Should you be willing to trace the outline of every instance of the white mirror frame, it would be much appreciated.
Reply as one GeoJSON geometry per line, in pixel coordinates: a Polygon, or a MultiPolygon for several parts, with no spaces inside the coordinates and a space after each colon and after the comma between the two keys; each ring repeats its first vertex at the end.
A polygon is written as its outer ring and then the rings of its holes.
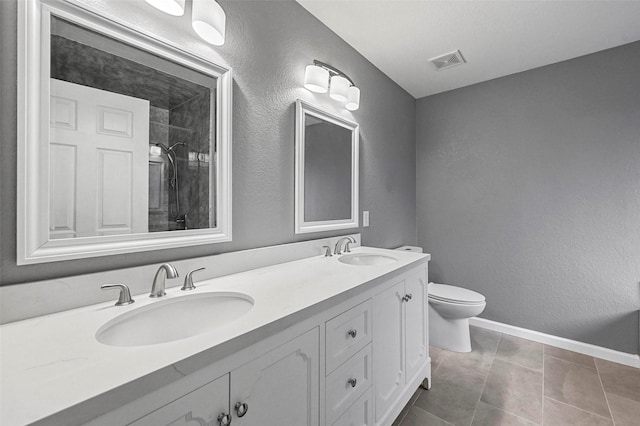
{"type": "Polygon", "coordinates": [[[295,230],[296,234],[355,228],[359,227],[359,212],[358,208],[359,192],[359,124],[328,112],[318,107],[301,100],[296,100],[295,155],[295,230]],[[349,219],[315,221],[305,221],[304,215],[305,197],[304,191],[305,185],[305,163],[304,159],[305,153],[305,114],[334,124],[349,130],[352,134],[351,143],[352,162],[351,169],[351,213],[349,219]]]}
{"type": "Polygon", "coordinates": [[[232,240],[231,145],[232,89],[232,69],[220,66],[201,57],[169,45],[129,27],[125,23],[99,16],[95,11],[89,11],[59,0],[20,0],[18,4],[18,105],[17,148],[18,159],[17,196],[17,265],[23,265],[102,256],[224,242],[232,240]],[[49,174],[50,20],[51,13],[167,59],[187,66],[217,79],[216,102],[216,141],[217,145],[216,166],[216,227],[212,228],[53,240],[49,240],[49,174]]]}

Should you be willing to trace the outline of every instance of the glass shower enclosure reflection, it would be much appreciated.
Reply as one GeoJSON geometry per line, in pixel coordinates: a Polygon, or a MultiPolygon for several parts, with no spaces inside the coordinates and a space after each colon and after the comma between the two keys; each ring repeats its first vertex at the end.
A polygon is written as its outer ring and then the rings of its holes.
{"type": "Polygon", "coordinates": [[[121,41],[58,17],[52,16],[50,49],[52,98],[51,109],[51,207],[52,213],[50,239],[209,228],[216,226],[215,209],[215,154],[216,78],[129,45],[121,41]]]}

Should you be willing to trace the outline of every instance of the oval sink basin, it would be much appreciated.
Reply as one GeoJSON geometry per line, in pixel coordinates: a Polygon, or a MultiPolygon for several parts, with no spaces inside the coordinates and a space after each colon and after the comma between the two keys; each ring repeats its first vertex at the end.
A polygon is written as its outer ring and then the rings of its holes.
{"type": "Polygon", "coordinates": [[[156,302],[123,314],[105,323],[96,333],[96,339],[101,343],[112,346],[144,346],[153,345],[175,341],[202,334],[235,321],[252,309],[254,302],[250,296],[241,293],[225,292],[210,292],[183,296],[156,302]]]}
{"type": "Polygon", "coordinates": [[[356,254],[344,255],[338,258],[340,262],[351,265],[360,265],[364,266],[381,265],[389,264],[393,263],[397,261],[397,259],[391,256],[377,254],[367,253],[360,253],[356,254]]]}

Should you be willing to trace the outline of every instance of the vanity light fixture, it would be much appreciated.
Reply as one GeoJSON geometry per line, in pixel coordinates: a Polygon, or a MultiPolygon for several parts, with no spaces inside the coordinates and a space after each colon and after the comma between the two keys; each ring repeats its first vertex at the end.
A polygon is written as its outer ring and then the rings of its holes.
{"type": "Polygon", "coordinates": [[[350,111],[357,110],[359,108],[360,98],[360,89],[355,86],[350,86],[347,92],[347,101],[345,105],[345,108],[350,111]]]}
{"type": "MultiPolygon", "coordinates": [[[[197,35],[207,42],[217,46],[223,45],[225,40],[226,16],[224,11],[220,5],[214,0],[192,0],[192,26],[197,35]]],[[[175,16],[183,16],[185,9],[185,0],[144,0],[150,5],[168,14],[175,16]]]]}
{"type": "Polygon", "coordinates": [[[219,46],[224,44],[225,38],[226,16],[224,11],[220,5],[214,0],[193,0],[192,15],[192,26],[195,32],[204,40],[214,45],[219,46]]]}
{"type": "Polygon", "coordinates": [[[185,6],[185,0],[144,0],[149,4],[154,7],[164,12],[173,16],[181,16],[184,14],[185,6]]]}
{"type": "Polygon", "coordinates": [[[340,102],[345,103],[345,108],[351,111],[358,110],[360,101],[360,90],[348,76],[336,68],[315,59],[313,65],[308,65],[305,70],[304,87],[311,91],[318,93],[326,93],[328,90],[330,97],[340,102]]]}
{"type": "Polygon", "coordinates": [[[347,98],[347,91],[351,84],[346,78],[339,75],[333,75],[330,80],[330,97],[340,102],[346,102],[347,98]]]}
{"type": "Polygon", "coordinates": [[[329,71],[321,66],[315,65],[308,65],[305,70],[305,74],[304,87],[313,92],[320,93],[325,93],[328,91],[329,75],[329,71]]]}

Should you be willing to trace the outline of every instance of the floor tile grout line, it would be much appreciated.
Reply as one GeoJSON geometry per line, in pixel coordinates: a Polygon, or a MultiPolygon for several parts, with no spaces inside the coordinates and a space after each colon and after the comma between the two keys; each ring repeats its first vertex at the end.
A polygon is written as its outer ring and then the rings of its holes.
{"type": "Polygon", "coordinates": [[[554,398],[549,397],[545,397],[555,402],[575,409],[579,411],[580,411],[593,415],[602,419],[609,420],[613,423],[615,424],[613,418],[608,418],[599,414],[595,413],[592,412],[565,402],[560,401],[554,398]]]}
{"type": "Polygon", "coordinates": [[[614,392],[607,392],[605,389],[605,395],[610,394],[618,398],[623,399],[634,404],[639,405],[640,405],[640,401],[629,398],[625,396],[620,395],[614,392]]]}
{"type": "Polygon", "coordinates": [[[507,363],[518,367],[523,368],[532,372],[541,373],[544,375],[543,371],[540,369],[536,369],[524,366],[520,364],[516,363],[512,361],[501,358],[498,357],[497,359],[502,362],[506,362],[507,363]]]}
{"type": "MultiPolygon", "coordinates": [[[[504,358],[505,357],[496,356],[495,358],[502,361],[509,362],[509,363],[520,367],[525,368],[529,370],[540,372],[542,370],[540,369],[534,368],[526,366],[512,360],[504,358]]],[[[543,357],[544,359],[544,354],[543,357]]]]}
{"type": "Polygon", "coordinates": [[[496,355],[497,351],[502,340],[503,333],[501,333],[497,344],[496,349],[493,353],[486,377],[485,377],[483,385],[477,402],[476,402],[472,418],[471,419],[470,425],[472,425],[478,410],[479,404],[480,403],[492,368],[496,355]]]}
{"type": "Polygon", "coordinates": [[[615,426],[615,421],[611,408],[608,398],[607,393],[604,387],[599,369],[597,363],[594,359],[594,363],[596,367],[596,371],[602,391],[603,392],[611,420],[614,425],[615,426]]]}
{"type": "Polygon", "coordinates": [[[536,423],[526,418],[519,415],[496,406],[485,402],[482,403],[485,404],[491,407],[517,418],[522,420],[533,425],[540,426],[542,426],[542,423],[536,423]]]}
{"type": "MultiPolygon", "coordinates": [[[[589,367],[582,364],[571,361],[561,358],[551,355],[546,355],[546,354],[542,357],[548,357],[575,365],[592,370],[596,370],[597,372],[597,367],[589,367]]],[[[595,362],[594,360],[594,364],[595,366],[595,362]]]]}
{"type": "MultiPolygon", "coordinates": [[[[504,335],[504,333],[500,333],[500,339],[498,345],[494,354],[490,368],[490,370],[493,365],[495,359],[534,372],[542,374],[542,385],[544,386],[544,347],[542,349],[543,366],[542,370],[538,369],[534,369],[500,357],[497,354],[498,349],[504,335]]],[[[512,412],[485,402],[488,405],[504,412],[518,418],[535,425],[539,424],[532,421],[512,412]]],[[[544,388],[542,388],[541,403],[544,399],[544,388]]],[[[488,375],[483,388],[483,394],[484,392],[484,387],[486,387],[486,382],[488,379],[488,375]]],[[[543,413],[541,410],[541,416],[543,413]]],[[[474,413],[474,419],[475,417],[475,411],[474,413]]],[[[542,425],[542,419],[540,425],[542,425]]]]}
{"type": "MultiPolygon", "coordinates": [[[[417,406],[415,408],[425,412],[426,413],[436,418],[441,421],[447,425],[451,426],[455,426],[454,424],[447,421],[430,412],[425,409],[421,407],[417,406]]],[[[413,409],[413,406],[412,407],[413,409]]]]}
{"type": "Polygon", "coordinates": [[[435,374],[442,364],[442,360],[443,362],[445,358],[446,360],[447,354],[444,349],[441,349],[439,348],[443,357],[442,358],[436,367],[437,368],[433,371],[432,372],[432,378],[434,374],[435,374]]]}

